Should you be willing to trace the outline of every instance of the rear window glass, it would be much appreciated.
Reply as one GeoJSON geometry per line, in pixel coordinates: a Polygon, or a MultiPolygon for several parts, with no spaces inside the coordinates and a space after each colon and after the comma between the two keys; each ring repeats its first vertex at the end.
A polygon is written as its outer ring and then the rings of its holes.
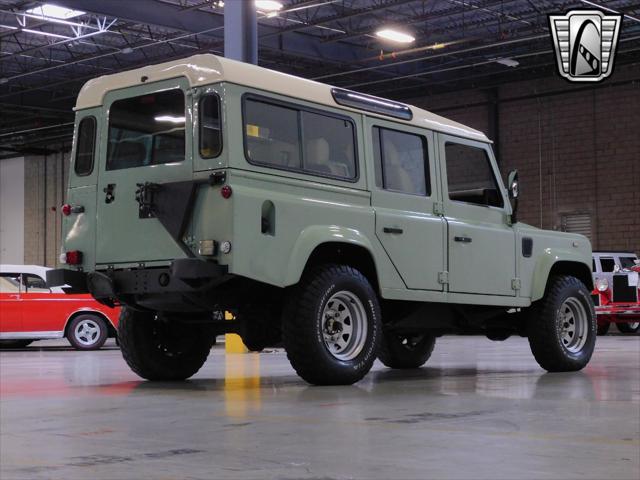
{"type": "Polygon", "coordinates": [[[111,106],[109,116],[109,133],[107,159],[107,170],[113,170],[180,162],[184,160],[185,154],[185,101],[184,94],[179,88],[116,101],[111,106]]]}
{"type": "Polygon", "coordinates": [[[602,272],[613,272],[615,268],[615,262],[613,258],[601,258],[600,261],[602,272]]]}
{"type": "Polygon", "coordinates": [[[96,126],[96,119],[91,115],[90,117],[86,117],[81,120],[78,127],[77,138],[76,157],[74,169],[77,176],[82,176],[90,175],[93,169],[95,144],[96,126]]]}
{"type": "Polygon", "coordinates": [[[289,170],[297,170],[316,175],[352,180],[357,177],[354,124],[349,119],[322,112],[284,104],[275,104],[256,99],[250,98],[245,100],[244,111],[246,151],[248,160],[252,163],[289,170]]]}

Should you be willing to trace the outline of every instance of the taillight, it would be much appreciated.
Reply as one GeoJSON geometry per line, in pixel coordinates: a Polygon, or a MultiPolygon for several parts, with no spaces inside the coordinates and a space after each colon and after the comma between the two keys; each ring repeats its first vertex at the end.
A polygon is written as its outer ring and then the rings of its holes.
{"type": "Polygon", "coordinates": [[[221,189],[220,191],[223,198],[226,199],[230,198],[232,195],[232,188],[228,185],[224,185],[221,189]]]}
{"type": "Polygon", "coordinates": [[[83,213],[84,211],[84,207],[80,205],[75,205],[65,204],[61,207],[61,211],[64,216],[68,216],[72,213],[83,213]]]}
{"type": "Polygon", "coordinates": [[[65,263],[71,265],[78,265],[82,264],[82,260],[83,256],[81,251],[70,251],[65,253],[62,253],[60,257],[61,263],[65,263]]]}

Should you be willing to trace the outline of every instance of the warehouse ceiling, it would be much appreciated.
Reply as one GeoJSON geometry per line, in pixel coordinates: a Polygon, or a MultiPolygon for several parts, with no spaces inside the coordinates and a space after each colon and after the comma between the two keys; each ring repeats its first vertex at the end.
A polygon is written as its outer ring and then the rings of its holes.
{"type": "MultiPolygon", "coordinates": [[[[561,13],[571,8],[589,8],[597,6],[625,14],[617,60],[617,65],[640,62],[640,0],[587,1],[479,0],[279,0],[283,7],[278,12],[258,11],[259,61],[262,66],[385,97],[400,99],[468,88],[491,88],[507,82],[550,75],[555,67],[548,27],[548,13],[561,13]],[[412,43],[403,45],[379,38],[375,33],[384,28],[400,29],[416,38],[412,43]]],[[[204,52],[223,54],[224,2],[216,0],[50,0],[53,4],[67,9],[61,19],[60,9],[50,9],[39,1],[0,0],[0,158],[25,153],[43,153],[63,142],[68,146],[73,118],[72,107],[81,84],[93,77],[204,52]]]]}

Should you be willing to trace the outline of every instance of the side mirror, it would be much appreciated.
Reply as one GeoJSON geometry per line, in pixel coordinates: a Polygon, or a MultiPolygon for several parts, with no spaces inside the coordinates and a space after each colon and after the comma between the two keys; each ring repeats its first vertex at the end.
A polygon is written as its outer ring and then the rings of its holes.
{"type": "Polygon", "coordinates": [[[512,170],[508,176],[508,191],[509,197],[512,201],[512,211],[511,222],[515,224],[518,220],[517,219],[519,190],[518,170],[512,170]]]}

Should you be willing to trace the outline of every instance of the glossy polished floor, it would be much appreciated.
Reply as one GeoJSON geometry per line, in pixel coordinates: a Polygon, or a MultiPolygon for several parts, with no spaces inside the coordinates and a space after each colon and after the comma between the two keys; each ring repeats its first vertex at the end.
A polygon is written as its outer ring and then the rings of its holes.
{"type": "Polygon", "coordinates": [[[283,352],[225,355],[224,349],[216,346],[202,371],[187,383],[151,383],[140,381],[126,366],[115,346],[98,352],[75,352],[62,343],[40,342],[22,351],[0,351],[0,479],[130,479],[157,478],[402,479],[407,478],[518,479],[640,479],[640,337],[599,337],[596,353],[587,370],[571,374],[545,374],[532,359],[526,341],[518,338],[497,344],[481,338],[441,338],[427,367],[414,372],[391,371],[378,364],[364,380],[353,387],[311,387],[295,376],[283,352]]]}

